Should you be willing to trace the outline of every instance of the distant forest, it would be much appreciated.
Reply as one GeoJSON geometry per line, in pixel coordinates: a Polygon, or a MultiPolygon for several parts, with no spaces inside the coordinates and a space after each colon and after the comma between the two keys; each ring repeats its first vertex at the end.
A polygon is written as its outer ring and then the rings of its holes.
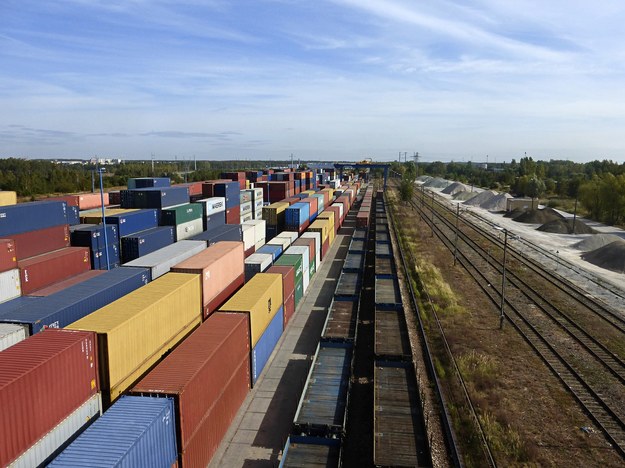
{"type": "MultiPolygon", "coordinates": [[[[581,213],[606,224],[621,225],[625,223],[625,164],[618,164],[608,160],[579,163],[566,160],[535,161],[530,157],[523,157],[518,162],[489,164],[487,168],[480,164],[457,162],[445,163],[441,162],[421,163],[418,167],[412,162],[391,164],[393,171],[399,174],[428,175],[462,182],[466,184],[508,192],[515,196],[524,196],[539,199],[550,206],[571,209],[575,200],[579,201],[581,213]]],[[[53,161],[10,158],[0,160],[0,189],[16,191],[21,199],[34,199],[49,195],[92,191],[92,184],[99,190],[99,176],[94,165],[76,164],[60,164],[53,161]]],[[[169,177],[175,183],[205,180],[219,178],[221,172],[262,169],[269,167],[286,167],[290,162],[284,161],[176,161],[139,161],[131,161],[104,166],[103,184],[106,189],[126,186],[128,177],[169,177]]]]}

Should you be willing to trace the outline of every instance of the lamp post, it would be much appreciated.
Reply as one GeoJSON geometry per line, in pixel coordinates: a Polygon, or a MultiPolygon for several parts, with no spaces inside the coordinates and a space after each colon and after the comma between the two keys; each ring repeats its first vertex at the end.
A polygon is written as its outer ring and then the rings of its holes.
{"type": "Polygon", "coordinates": [[[100,185],[101,204],[101,208],[103,227],[105,247],[104,246],[105,253],[107,270],[110,270],[110,266],[108,248],[107,234],[105,212],[104,202],[103,179],[103,173],[105,172],[105,168],[100,168],[98,169],[100,185]]]}
{"type": "Polygon", "coordinates": [[[504,236],[504,248],[502,268],[501,298],[500,307],[500,318],[499,329],[502,329],[504,324],[505,318],[504,312],[505,298],[505,292],[506,270],[507,242],[508,238],[508,230],[504,228],[497,227],[496,229],[503,230],[504,236]]]}

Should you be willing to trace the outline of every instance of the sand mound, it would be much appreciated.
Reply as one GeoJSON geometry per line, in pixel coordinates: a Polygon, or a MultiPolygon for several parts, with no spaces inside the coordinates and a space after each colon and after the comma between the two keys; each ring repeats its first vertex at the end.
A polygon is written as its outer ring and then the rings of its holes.
{"type": "Polygon", "coordinates": [[[533,210],[527,211],[513,219],[518,222],[534,224],[544,224],[554,220],[560,219],[564,219],[563,216],[551,208],[546,208],[539,210],[533,210]]]}
{"type": "Polygon", "coordinates": [[[454,182],[441,191],[441,193],[452,195],[453,195],[460,192],[467,191],[468,191],[468,187],[467,186],[463,184],[458,182],[454,182]]]}
{"type": "Polygon", "coordinates": [[[486,201],[478,206],[489,211],[498,212],[505,211],[507,207],[507,200],[512,197],[506,193],[501,193],[490,198],[486,201]]]}
{"type": "Polygon", "coordinates": [[[465,202],[466,205],[475,206],[480,206],[489,200],[493,197],[497,195],[497,192],[490,190],[486,190],[479,193],[474,197],[465,202]]]}
{"type": "Polygon", "coordinates": [[[429,178],[431,179],[427,181],[423,184],[427,187],[436,188],[445,188],[450,185],[451,185],[451,182],[447,180],[439,178],[429,178]]]}
{"type": "Polygon", "coordinates": [[[625,271],[625,240],[619,240],[610,243],[604,246],[582,255],[582,259],[587,261],[602,268],[621,273],[625,271]]]}
{"type": "Polygon", "coordinates": [[[425,175],[417,177],[416,182],[425,183],[432,179],[432,177],[430,176],[425,175]]]}
{"type": "Polygon", "coordinates": [[[575,228],[573,233],[573,219],[555,219],[540,226],[537,230],[550,233],[567,234],[592,234],[597,232],[578,219],[575,223],[575,228]]]}
{"type": "Polygon", "coordinates": [[[469,200],[474,197],[478,194],[478,192],[460,191],[462,192],[458,192],[453,195],[452,194],[452,199],[457,200],[464,201],[469,200]]]}
{"type": "Polygon", "coordinates": [[[598,249],[613,242],[617,241],[622,240],[619,236],[612,234],[596,234],[573,245],[574,248],[584,251],[590,251],[598,249]]]}

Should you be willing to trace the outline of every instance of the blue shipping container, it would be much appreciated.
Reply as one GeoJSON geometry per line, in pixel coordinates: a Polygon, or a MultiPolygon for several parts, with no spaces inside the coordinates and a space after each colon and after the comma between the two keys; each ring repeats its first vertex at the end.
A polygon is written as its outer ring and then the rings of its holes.
{"type": "Polygon", "coordinates": [[[255,384],[265,366],[283,331],[284,311],[282,305],[265,330],[252,350],[252,357],[251,361],[252,369],[252,385],[255,384]]]}
{"type": "Polygon", "coordinates": [[[46,297],[36,297],[34,301],[25,301],[16,308],[6,310],[0,306],[0,322],[28,324],[31,334],[42,331],[45,327],[62,328],[97,310],[131,292],[148,283],[150,279],[150,270],[145,268],[128,268],[124,267],[109,271],[46,297]]]}
{"type": "Polygon", "coordinates": [[[68,224],[67,206],[66,202],[58,201],[39,201],[37,202],[21,203],[16,205],[0,206],[0,237],[5,238],[15,234],[39,230],[51,227],[68,224]]]}
{"type": "Polygon", "coordinates": [[[240,224],[225,224],[210,231],[203,232],[191,238],[190,240],[201,240],[207,242],[208,246],[220,241],[243,241],[242,228],[240,224]]]}
{"type": "Polygon", "coordinates": [[[225,197],[226,201],[226,209],[240,205],[240,187],[239,182],[225,182],[215,184],[213,192],[213,197],[225,197]]]}
{"type": "Polygon", "coordinates": [[[177,453],[174,405],[173,398],[158,398],[134,396],[123,396],[115,403],[83,433],[51,462],[50,467],[83,466],[116,467],[149,467],[170,468],[177,460],[177,453]]]}
{"type": "Polygon", "coordinates": [[[174,243],[174,228],[171,226],[164,226],[150,229],[143,231],[121,238],[122,263],[126,263],[130,261],[150,253],[174,243]]]}
{"type": "MultiPolygon", "coordinates": [[[[99,250],[105,247],[104,225],[93,225],[89,226],[81,226],[71,231],[71,246],[89,247],[93,251],[99,250]]],[[[106,242],[110,245],[118,245],[119,241],[118,228],[116,224],[108,224],[106,227],[106,242]]]]}
{"type": "Polygon", "coordinates": [[[308,222],[310,217],[310,204],[301,202],[297,202],[285,209],[285,225],[289,227],[298,228],[308,222]]]}
{"type": "Polygon", "coordinates": [[[118,226],[118,233],[119,237],[123,237],[153,228],[158,226],[158,212],[154,209],[146,209],[115,215],[105,217],[107,224],[114,224],[118,226]]]}
{"type": "Polygon", "coordinates": [[[77,206],[67,206],[67,214],[68,224],[72,226],[80,224],[79,209],[77,206]]]}
{"type": "Polygon", "coordinates": [[[113,245],[109,245],[96,250],[91,250],[90,253],[91,264],[93,269],[103,270],[116,268],[120,266],[121,261],[120,249],[118,243],[113,245]],[[108,265],[107,262],[107,250],[108,252],[108,265]]]}
{"type": "Polygon", "coordinates": [[[190,200],[188,187],[175,186],[164,188],[151,188],[135,189],[132,194],[133,202],[133,208],[150,208],[161,209],[177,205],[189,203],[190,200]]]}
{"type": "Polygon", "coordinates": [[[224,225],[226,220],[225,217],[225,211],[221,211],[223,212],[216,213],[209,216],[205,216],[203,219],[204,227],[204,231],[209,231],[224,225]]]}
{"type": "Polygon", "coordinates": [[[266,244],[261,247],[260,248],[255,250],[255,253],[263,253],[272,255],[273,261],[275,261],[281,255],[283,250],[281,245],[266,244]]]}
{"type": "Polygon", "coordinates": [[[128,178],[127,185],[129,189],[141,188],[154,187],[170,187],[171,183],[169,178],[128,178]]]}
{"type": "Polygon", "coordinates": [[[134,193],[134,189],[131,189],[127,190],[120,190],[120,207],[123,208],[133,208],[134,204],[134,199],[133,197],[134,193]]]}

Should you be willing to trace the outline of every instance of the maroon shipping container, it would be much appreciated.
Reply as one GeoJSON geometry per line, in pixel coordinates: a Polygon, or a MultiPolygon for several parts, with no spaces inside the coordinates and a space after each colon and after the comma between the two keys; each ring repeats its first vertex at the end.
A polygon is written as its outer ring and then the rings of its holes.
{"type": "Polygon", "coordinates": [[[84,272],[90,269],[90,263],[89,248],[83,247],[68,247],[66,248],[18,261],[18,267],[20,271],[20,275],[22,294],[26,295],[40,289],[84,272]]]}
{"type": "Polygon", "coordinates": [[[68,225],[60,225],[39,230],[12,235],[11,237],[15,245],[15,249],[18,261],[70,246],[70,233],[68,225]]]}
{"type": "Polygon", "coordinates": [[[300,200],[300,202],[307,203],[310,205],[309,208],[310,215],[312,218],[312,215],[318,212],[318,201],[317,197],[310,197],[310,196],[300,200]]]}
{"type": "Polygon", "coordinates": [[[250,342],[248,318],[246,314],[226,313],[219,312],[212,315],[133,388],[130,393],[148,396],[167,396],[175,398],[177,432],[179,439],[179,462],[184,466],[207,466],[250,389],[250,342]]]}
{"type": "Polygon", "coordinates": [[[214,185],[218,183],[228,182],[232,182],[231,180],[227,179],[215,179],[217,180],[212,180],[206,181],[202,183],[202,195],[205,197],[213,197],[214,189],[214,185]]]}
{"type": "Polygon", "coordinates": [[[226,224],[240,224],[241,220],[240,219],[240,205],[237,205],[226,210],[226,214],[225,216],[226,220],[226,224]]]}
{"type": "Polygon", "coordinates": [[[370,212],[360,211],[356,214],[356,226],[359,227],[367,227],[369,223],[369,218],[370,212]]]}
{"type": "Polygon", "coordinates": [[[8,271],[17,267],[17,259],[15,245],[14,241],[11,239],[0,239],[0,272],[8,271]]]}
{"type": "Polygon", "coordinates": [[[53,284],[44,288],[34,291],[27,295],[32,296],[48,296],[63,290],[71,286],[78,284],[96,276],[106,273],[106,270],[89,270],[79,274],[71,277],[67,279],[53,284]]]}
{"type": "Polygon", "coordinates": [[[315,242],[314,238],[298,238],[291,244],[294,246],[304,246],[308,247],[309,251],[309,262],[314,262],[316,257],[315,242]]]}
{"type": "Polygon", "coordinates": [[[267,269],[266,273],[277,273],[282,274],[283,282],[283,297],[287,297],[294,293],[295,285],[295,271],[294,267],[290,266],[279,265],[275,265],[267,269]]]}
{"type": "Polygon", "coordinates": [[[121,203],[121,195],[120,191],[116,190],[118,191],[113,191],[109,192],[109,203],[112,205],[120,205],[121,203]]]}
{"type": "Polygon", "coordinates": [[[292,205],[301,201],[301,199],[297,197],[289,197],[282,200],[280,201],[289,203],[289,205],[292,205]]]}
{"type": "Polygon", "coordinates": [[[324,260],[325,259],[328,252],[330,246],[329,243],[329,237],[324,241],[322,242],[321,255],[322,260],[324,260]]]}
{"type": "Polygon", "coordinates": [[[90,332],[56,329],[48,329],[12,346],[0,353],[0,466],[6,466],[51,430],[67,416],[99,391],[97,360],[96,333],[90,332]]]}
{"type": "Polygon", "coordinates": [[[198,196],[202,195],[203,186],[203,182],[190,182],[188,183],[176,184],[175,187],[184,187],[188,188],[190,197],[191,196],[198,196]]]}
{"type": "Polygon", "coordinates": [[[334,203],[341,203],[343,206],[343,221],[349,210],[349,197],[345,196],[342,195],[336,199],[334,203]]]}
{"type": "Polygon", "coordinates": [[[291,294],[288,298],[284,300],[284,313],[283,328],[286,328],[290,320],[293,316],[295,312],[295,301],[294,294],[291,294]]]}
{"type": "Polygon", "coordinates": [[[219,294],[207,304],[203,308],[203,316],[206,320],[212,313],[220,308],[238,289],[244,285],[245,281],[245,275],[243,274],[239,277],[228,286],[219,294]]]}

